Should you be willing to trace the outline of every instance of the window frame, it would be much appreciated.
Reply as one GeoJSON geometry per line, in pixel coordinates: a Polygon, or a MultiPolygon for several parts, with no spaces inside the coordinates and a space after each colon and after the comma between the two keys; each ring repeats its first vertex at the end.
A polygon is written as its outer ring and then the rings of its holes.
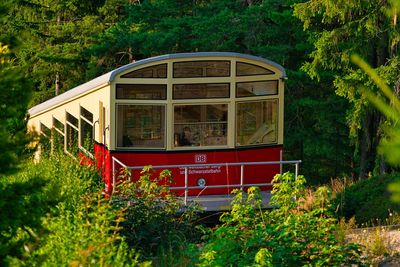
{"type": "Polygon", "coordinates": [[[259,80],[243,81],[239,81],[235,82],[235,97],[236,99],[240,99],[254,97],[259,97],[274,96],[278,96],[280,92],[279,91],[279,80],[273,79],[269,80],[259,80]],[[270,94],[255,95],[243,96],[238,96],[238,86],[239,84],[254,83],[261,83],[264,82],[276,82],[276,93],[270,94]]]}
{"type": "Polygon", "coordinates": [[[248,101],[236,101],[235,104],[235,125],[234,142],[235,148],[241,148],[257,146],[263,145],[266,146],[270,146],[277,145],[279,142],[279,126],[280,122],[279,120],[280,116],[279,111],[280,113],[280,100],[277,96],[273,98],[268,98],[256,99],[248,101]],[[238,121],[239,117],[237,113],[238,113],[239,108],[238,107],[239,104],[250,103],[265,102],[267,101],[276,101],[276,112],[275,133],[275,142],[265,143],[256,143],[240,145],[238,143],[238,137],[239,125],[238,121]]]}
{"type": "Polygon", "coordinates": [[[71,127],[73,131],[74,130],[76,131],[77,141],[76,146],[77,152],[78,152],[80,148],[79,145],[79,138],[80,134],[79,127],[79,119],[78,119],[70,113],[67,111],[65,111],[65,132],[64,139],[65,149],[64,149],[66,153],[75,158],[79,155],[74,155],[74,151],[69,151],[68,148],[69,148],[68,143],[68,127],[71,127]],[[68,121],[68,117],[71,117],[77,120],[78,127],[73,124],[72,122],[68,121]]]}
{"type": "Polygon", "coordinates": [[[92,112],[80,105],[79,114],[79,128],[80,130],[78,136],[78,143],[79,149],[85,153],[85,154],[91,158],[94,158],[94,154],[93,156],[94,150],[94,145],[95,141],[94,134],[94,124],[93,119],[94,121],[94,116],[92,112]],[[83,134],[84,134],[83,128],[82,125],[82,121],[83,121],[88,124],[92,127],[91,134],[91,144],[93,151],[93,153],[86,149],[82,143],[83,134]],[[86,118],[82,111],[82,110],[91,114],[92,118],[92,121],[89,120],[91,119],[86,118]]]}
{"type": "Polygon", "coordinates": [[[235,68],[236,66],[235,72],[235,76],[238,77],[249,77],[260,76],[271,75],[275,75],[276,73],[276,72],[270,69],[263,66],[251,63],[240,61],[236,61],[235,68]],[[238,74],[238,64],[245,64],[253,66],[258,67],[265,69],[272,73],[258,74],[238,74]]]}
{"type": "Polygon", "coordinates": [[[171,139],[172,145],[171,149],[174,150],[194,150],[192,149],[199,150],[203,149],[222,148],[227,148],[229,145],[229,121],[230,111],[231,105],[229,101],[223,101],[219,102],[177,102],[172,104],[172,117],[171,126],[170,126],[172,130],[171,134],[172,138],[171,139]],[[178,146],[175,144],[177,140],[176,141],[177,134],[175,131],[175,126],[178,124],[186,125],[207,124],[214,124],[212,123],[219,124],[225,123],[225,127],[226,133],[223,137],[226,139],[225,144],[209,145],[202,145],[194,146],[184,145],[178,146]],[[211,122],[207,121],[203,122],[183,122],[177,123],[175,117],[175,108],[179,106],[214,106],[217,105],[226,105],[226,117],[225,121],[211,122]]]}
{"type": "Polygon", "coordinates": [[[172,91],[172,100],[179,100],[177,101],[186,100],[193,100],[212,99],[229,99],[231,94],[231,83],[229,82],[206,83],[202,83],[196,82],[198,83],[173,83],[171,87],[172,91]],[[191,98],[175,98],[175,86],[184,85],[209,85],[207,84],[214,85],[227,85],[227,91],[228,95],[227,96],[217,97],[209,97],[191,98]]]}
{"type": "Polygon", "coordinates": [[[65,124],[63,123],[59,120],[53,115],[52,118],[52,129],[54,132],[53,131],[52,135],[53,151],[57,145],[63,146],[62,147],[65,152],[65,124]],[[61,137],[62,143],[55,143],[56,140],[54,140],[57,134],[59,134],[61,137]],[[57,128],[56,124],[58,124],[62,125],[62,129],[57,128]]]}
{"type": "Polygon", "coordinates": [[[116,101],[125,100],[153,100],[157,101],[158,100],[167,100],[168,90],[168,85],[166,84],[158,84],[132,83],[116,83],[115,86],[115,97],[116,101]],[[143,87],[150,86],[162,86],[164,90],[164,98],[119,98],[118,95],[118,86],[125,86],[123,85],[127,86],[131,85],[136,86],[145,86],[143,87]]]}
{"type": "Polygon", "coordinates": [[[136,69],[121,75],[120,76],[121,79],[167,79],[168,77],[168,63],[162,63],[158,64],[152,65],[149,66],[136,69]],[[154,73],[153,72],[153,77],[126,77],[126,75],[149,68],[154,68],[158,66],[163,66],[161,65],[165,65],[165,77],[154,77],[154,73]]]}

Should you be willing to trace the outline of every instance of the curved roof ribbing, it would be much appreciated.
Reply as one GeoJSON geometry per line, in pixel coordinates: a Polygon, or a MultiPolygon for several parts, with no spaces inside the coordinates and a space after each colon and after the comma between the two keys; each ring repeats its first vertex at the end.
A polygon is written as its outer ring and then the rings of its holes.
{"type": "Polygon", "coordinates": [[[113,81],[118,74],[132,68],[149,63],[165,60],[172,59],[206,57],[234,57],[252,60],[260,61],[275,67],[282,72],[281,78],[286,78],[286,72],[282,66],[272,61],[259,57],[245,54],[229,52],[197,52],[195,53],[180,53],[163,55],[145,59],[132,63],[123,66],[111,71],[96,78],[69,90],[64,93],[35,106],[28,110],[28,111],[31,116],[57,105],[69,99],[71,99],[95,88],[108,84],[113,81]]]}

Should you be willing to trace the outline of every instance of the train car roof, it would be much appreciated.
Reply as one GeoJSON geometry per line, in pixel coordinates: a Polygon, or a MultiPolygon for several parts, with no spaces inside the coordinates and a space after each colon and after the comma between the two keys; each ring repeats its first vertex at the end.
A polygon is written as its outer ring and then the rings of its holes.
{"type": "Polygon", "coordinates": [[[28,110],[30,116],[34,115],[59,104],[69,99],[71,99],[95,88],[108,84],[114,80],[117,75],[131,68],[150,63],[164,60],[184,58],[207,57],[234,57],[241,58],[263,62],[267,64],[275,67],[282,72],[281,78],[286,78],[286,73],[284,68],[280,65],[274,62],[261,57],[238,53],[228,52],[195,52],[193,53],[182,53],[162,55],[141,60],[125,65],[100,76],[67,91],[59,95],[33,107],[28,110]]]}

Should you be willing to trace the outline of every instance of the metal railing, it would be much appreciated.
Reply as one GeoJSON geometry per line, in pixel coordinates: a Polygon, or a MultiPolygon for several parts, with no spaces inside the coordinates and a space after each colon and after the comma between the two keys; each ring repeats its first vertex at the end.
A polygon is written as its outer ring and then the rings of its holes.
{"type": "MultiPolygon", "coordinates": [[[[295,169],[295,179],[297,179],[299,169],[299,165],[301,162],[301,160],[297,160],[285,161],[281,160],[279,161],[248,162],[222,163],[194,164],[174,165],[160,165],[152,166],[153,169],[184,169],[184,179],[185,185],[178,187],[170,187],[170,190],[184,190],[184,203],[186,206],[188,197],[189,190],[198,189],[204,190],[214,188],[240,188],[254,186],[271,186],[273,183],[252,183],[248,184],[244,183],[244,166],[269,165],[294,165],[295,169]],[[188,186],[188,182],[189,170],[191,168],[221,167],[225,167],[236,166],[240,166],[240,184],[209,185],[201,186],[188,186]]],[[[116,176],[117,172],[116,168],[116,164],[120,164],[120,168],[125,168],[129,170],[139,170],[143,169],[146,165],[140,166],[128,166],[123,163],[114,157],[112,157],[113,190],[113,193],[116,183],[116,176]]]]}

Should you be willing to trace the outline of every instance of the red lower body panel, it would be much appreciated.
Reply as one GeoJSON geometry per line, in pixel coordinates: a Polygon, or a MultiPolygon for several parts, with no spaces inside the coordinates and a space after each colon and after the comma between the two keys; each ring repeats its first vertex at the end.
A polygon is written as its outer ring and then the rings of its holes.
{"type": "MultiPolygon", "coordinates": [[[[282,146],[266,147],[255,147],[243,149],[221,150],[186,151],[162,152],[111,151],[97,143],[95,146],[95,156],[98,168],[101,168],[103,177],[105,184],[105,190],[108,194],[112,192],[113,179],[112,170],[112,156],[127,166],[139,166],[152,165],[152,166],[169,165],[204,164],[204,166],[198,167],[191,167],[187,169],[188,186],[197,186],[199,178],[205,179],[205,186],[223,185],[224,188],[191,189],[188,195],[223,194],[229,194],[235,187],[233,186],[241,183],[241,170],[240,166],[213,166],[212,164],[229,163],[279,161],[281,156],[282,146]]],[[[243,167],[243,180],[244,184],[253,184],[270,183],[275,175],[280,172],[280,164],[274,164],[272,165],[252,165],[243,167]]],[[[170,185],[172,187],[185,187],[185,168],[170,168],[163,168],[172,171],[173,181],[170,185]]],[[[140,169],[132,172],[133,179],[139,178],[140,169]]],[[[178,195],[183,195],[185,190],[173,190],[178,195]]],[[[116,171],[121,168],[120,164],[114,163],[116,171]]],[[[271,187],[261,187],[265,190],[271,187]]],[[[157,169],[158,172],[163,169],[157,169]]]]}

